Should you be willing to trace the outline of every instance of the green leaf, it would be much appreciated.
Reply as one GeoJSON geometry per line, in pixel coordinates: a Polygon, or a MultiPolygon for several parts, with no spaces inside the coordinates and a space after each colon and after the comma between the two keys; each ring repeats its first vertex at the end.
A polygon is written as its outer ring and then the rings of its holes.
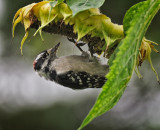
{"type": "Polygon", "coordinates": [[[115,60],[111,62],[112,66],[110,67],[110,71],[107,76],[108,81],[107,81],[102,90],[95,104],[79,128],[79,130],[86,126],[89,123],[95,118],[101,115],[112,108],[119,100],[123,93],[125,89],[127,84],[129,81],[131,77],[136,64],[138,54],[141,43],[145,33],[151,21],[159,9],[160,7],[160,0],[150,0],[143,2],[132,7],[129,11],[125,17],[124,21],[124,26],[126,26],[126,37],[121,42],[119,47],[119,51],[117,52],[115,60]],[[127,21],[128,18],[131,18],[130,21],[127,21]],[[128,24],[127,26],[125,25],[128,24]]]}
{"type": "Polygon", "coordinates": [[[131,7],[133,8],[131,8],[127,11],[123,20],[124,26],[123,24],[124,32],[125,34],[126,32],[131,25],[131,22],[133,18],[132,15],[128,15],[131,14],[135,15],[133,14],[141,12],[141,10],[138,10],[139,6],[142,6],[144,3],[145,2],[141,2],[133,6],[131,7]],[[137,12],[137,11],[138,11],[139,12],[137,12]]]}
{"type": "Polygon", "coordinates": [[[112,66],[113,62],[116,57],[116,56],[119,51],[119,46],[121,46],[122,42],[120,42],[114,51],[114,52],[111,56],[108,61],[108,65],[111,66],[112,66]]]}
{"type": "Polygon", "coordinates": [[[74,17],[77,13],[78,13],[85,10],[92,8],[98,8],[102,6],[105,1],[106,0],[67,0],[67,4],[71,9],[74,17]]]}
{"type": "Polygon", "coordinates": [[[53,6],[54,8],[57,3],[57,1],[54,1],[49,3],[51,7],[52,7],[50,10],[50,12],[52,8],[53,8],[53,6]]]}
{"type": "Polygon", "coordinates": [[[58,3],[61,3],[65,0],[58,0],[58,3]]]}

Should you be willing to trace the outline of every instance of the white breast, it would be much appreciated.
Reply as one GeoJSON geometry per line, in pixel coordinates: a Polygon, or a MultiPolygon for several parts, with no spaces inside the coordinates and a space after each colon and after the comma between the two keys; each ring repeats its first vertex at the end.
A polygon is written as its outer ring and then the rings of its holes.
{"type": "Polygon", "coordinates": [[[69,56],[59,57],[59,58],[54,60],[54,62],[52,62],[50,67],[55,69],[58,75],[59,74],[64,73],[68,71],[72,71],[71,70],[75,72],[86,72],[92,75],[94,74],[95,75],[99,75],[104,76],[108,73],[109,69],[107,65],[103,65],[97,61],[93,61],[91,62],[88,57],[80,56],[76,55],[73,55],[69,56]]]}

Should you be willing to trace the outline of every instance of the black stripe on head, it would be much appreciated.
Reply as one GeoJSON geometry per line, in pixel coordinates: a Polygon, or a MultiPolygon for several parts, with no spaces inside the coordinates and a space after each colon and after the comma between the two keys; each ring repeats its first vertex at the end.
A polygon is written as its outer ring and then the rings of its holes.
{"type": "Polygon", "coordinates": [[[44,51],[37,56],[34,62],[35,62],[34,69],[36,70],[40,70],[42,66],[43,62],[44,64],[44,61],[48,59],[47,57],[49,56],[49,54],[46,50],[44,51]]]}

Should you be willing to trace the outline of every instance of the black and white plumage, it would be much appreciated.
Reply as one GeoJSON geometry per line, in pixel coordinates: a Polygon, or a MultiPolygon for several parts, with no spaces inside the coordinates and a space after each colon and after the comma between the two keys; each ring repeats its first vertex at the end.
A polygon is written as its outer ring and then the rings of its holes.
{"type": "Polygon", "coordinates": [[[82,55],[72,55],[68,56],[58,57],[56,55],[57,50],[60,44],[59,42],[55,47],[44,51],[37,56],[33,64],[34,66],[35,71],[38,72],[39,75],[44,77],[49,80],[54,81],[59,84],[73,89],[95,88],[101,88],[104,84],[106,81],[105,75],[108,73],[109,69],[110,68],[106,65],[102,65],[98,59],[99,58],[94,57],[90,57],[89,53],[83,52],[82,51],[82,55]]]}

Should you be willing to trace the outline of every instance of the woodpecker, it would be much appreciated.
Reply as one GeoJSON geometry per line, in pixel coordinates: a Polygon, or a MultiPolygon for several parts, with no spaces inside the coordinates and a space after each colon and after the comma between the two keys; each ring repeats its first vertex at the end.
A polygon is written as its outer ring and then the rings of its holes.
{"type": "Polygon", "coordinates": [[[105,76],[108,72],[109,70],[109,66],[107,65],[103,65],[98,58],[94,56],[92,57],[86,52],[82,51],[82,55],[71,55],[67,56],[57,57],[57,51],[60,45],[60,43],[57,44],[57,45],[50,49],[46,50],[42,52],[38,55],[37,56],[33,63],[34,70],[41,76],[47,79],[55,82],[66,87],[68,87],[74,89],[96,88],[101,88],[107,80],[105,76]]]}

